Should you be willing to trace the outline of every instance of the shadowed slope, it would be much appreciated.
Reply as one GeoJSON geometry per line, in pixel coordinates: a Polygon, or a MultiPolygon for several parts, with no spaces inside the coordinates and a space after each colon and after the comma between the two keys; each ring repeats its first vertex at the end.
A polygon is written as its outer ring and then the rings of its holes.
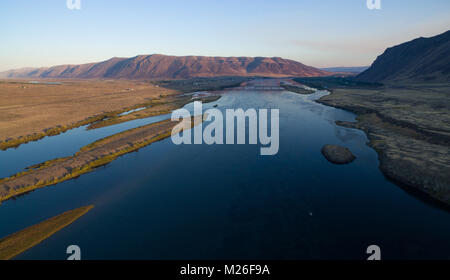
{"type": "Polygon", "coordinates": [[[450,82],[450,31],[447,32],[431,38],[419,38],[387,49],[383,54],[378,57],[369,69],[358,75],[355,79],[360,81],[375,82],[424,82],[428,81],[433,82],[450,82]]]}

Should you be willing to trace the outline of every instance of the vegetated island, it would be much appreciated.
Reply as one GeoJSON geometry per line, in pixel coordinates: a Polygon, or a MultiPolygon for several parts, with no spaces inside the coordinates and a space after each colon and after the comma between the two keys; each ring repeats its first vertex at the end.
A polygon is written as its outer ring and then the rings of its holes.
{"type": "Polygon", "coordinates": [[[280,85],[281,87],[288,91],[300,94],[304,94],[306,95],[314,93],[316,91],[313,89],[309,89],[304,86],[300,84],[294,84],[290,82],[282,81],[281,80],[280,85]]]}
{"type": "Polygon", "coordinates": [[[95,206],[92,205],[86,206],[65,212],[42,222],[24,229],[0,239],[0,260],[7,260],[16,256],[33,247],[54,234],[72,223],[92,209],[95,206]]]}
{"type": "Polygon", "coordinates": [[[171,113],[174,110],[178,109],[191,102],[196,101],[200,101],[203,103],[207,103],[217,101],[222,96],[218,95],[214,95],[195,98],[187,95],[177,95],[175,96],[169,96],[165,98],[157,100],[153,100],[145,105],[146,107],[141,107],[140,106],[141,110],[137,111],[124,115],[117,113],[112,114],[107,118],[90,124],[86,129],[94,129],[139,119],[171,113]]]}
{"type": "MultiPolygon", "coordinates": [[[[114,160],[120,156],[137,150],[150,144],[168,137],[172,135],[172,129],[180,122],[172,121],[170,119],[132,129],[101,139],[81,148],[77,153],[72,156],[54,159],[34,166],[25,171],[16,174],[10,177],[6,178],[0,180],[0,202],[21,194],[40,188],[59,183],[74,178],[91,171],[114,160]]],[[[203,120],[201,115],[193,118],[189,127],[183,127],[183,129],[189,129],[203,120]]]]}

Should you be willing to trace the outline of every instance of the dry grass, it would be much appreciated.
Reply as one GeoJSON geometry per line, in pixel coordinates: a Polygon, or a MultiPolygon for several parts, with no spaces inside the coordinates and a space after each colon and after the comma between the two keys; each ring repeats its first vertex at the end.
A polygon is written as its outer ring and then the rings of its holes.
{"type": "Polygon", "coordinates": [[[8,260],[33,247],[65,227],[69,225],[92,209],[95,206],[91,205],[68,211],[37,224],[29,227],[0,239],[0,260],[8,260]]]}
{"type": "MultiPolygon", "coordinates": [[[[104,120],[93,123],[87,127],[89,129],[94,129],[116,124],[126,122],[133,120],[151,117],[170,113],[174,110],[178,109],[189,103],[195,101],[189,96],[171,96],[169,97],[163,98],[155,100],[148,104],[149,107],[145,109],[125,115],[120,116],[119,114],[108,118],[104,120]]],[[[207,96],[205,97],[200,97],[194,100],[204,103],[213,102],[219,99],[221,96],[207,96]]]]}
{"type": "Polygon", "coordinates": [[[416,188],[441,201],[450,204],[450,124],[448,114],[450,107],[449,85],[445,84],[429,84],[388,85],[377,90],[345,88],[334,89],[332,94],[321,98],[319,102],[332,106],[352,111],[358,114],[357,123],[338,122],[338,124],[361,129],[366,132],[370,140],[369,145],[378,152],[380,160],[380,168],[387,177],[408,186],[416,188]]]}
{"type": "MultiPolygon", "coordinates": [[[[72,156],[58,159],[54,159],[34,166],[26,171],[19,173],[7,178],[0,179],[0,202],[36,189],[52,185],[74,178],[91,171],[100,166],[107,164],[120,156],[137,150],[150,144],[161,140],[171,136],[173,127],[179,123],[169,120],[159,122],[128,130],[99,140],[81,148],[80,151],[72,156]]],[[[191,124],[191,126],[198,124],[199,120],[196,117],[191,124]]]]}
{"type": "Polygon", "coordinates": [[[155,86],[151,83],[142,81],[78,80],[58,80],[62,85],[31,84],[26,81],[18,81],[2,80],[0,84],[0,142],[9,139],[16,139],[21,136],[31,138],[28,140],[34,140],[32,135],[36,134],[49,133],[58,134],[66,128],[71,128],[75,125],[83,125],[97,120],[103,117],[105,113],[117,111],[121,112],[139,104],[144,104],[154,99],[176,94],[177,91],[155,86]]]}

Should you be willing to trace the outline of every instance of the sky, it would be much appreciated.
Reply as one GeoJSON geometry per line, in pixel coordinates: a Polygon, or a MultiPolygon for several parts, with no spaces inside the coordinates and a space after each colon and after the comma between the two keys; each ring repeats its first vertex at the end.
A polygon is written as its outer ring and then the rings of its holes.
{"type": "Polygon", "coordinates": [[[367,9],[366,0],[257,0],[167,0],[163,1],[149,0],[80,0],[81,9],[69,9],[65,0],[0,0],[0,71],[24,67],[43,67],[62,64],[76,64],[101,61],[114,57],[131,57],[141,54],[194,55],[217,56],[261,56],[290,58],[315,67],[358,66],[370,65],[386,48],[419,37],[430,37],[450,30],[450,0],[381,0],[381,9],[367,9]]]}

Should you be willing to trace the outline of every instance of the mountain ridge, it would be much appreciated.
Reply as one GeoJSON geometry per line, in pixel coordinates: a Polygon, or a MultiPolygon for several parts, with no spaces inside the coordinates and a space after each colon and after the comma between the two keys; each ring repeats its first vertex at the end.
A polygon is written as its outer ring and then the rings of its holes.
{"type": "Polygon", "coordinates": [[[182,79],[198,77],[237,76],[257,76],[280,77],[294,76],[309,77],[333,75],[333,73],[312,67],[293,60],[276,57],[220,57],[198,56],[171,56],[159,54],[153,54],[151,55],[139,55],[129,58],[114,57],[105,61],[82,64],[72,64],[58,65],[50,67],[32,68],[24,68],[11,70],[0,73],[0,77],[7,78],[76,78],[85,79],[100,78],[123,79],[182,79]]]}
{"type": "Polygon", "coordinates": [[[386,49],[383,54],[379,55],[370,68],[356,76],[355,80],[367,82],[385,82],[389,83],[396,82],[450,82],[450,30],[438,35],[427,38],[421,37],[386,49]]]}

